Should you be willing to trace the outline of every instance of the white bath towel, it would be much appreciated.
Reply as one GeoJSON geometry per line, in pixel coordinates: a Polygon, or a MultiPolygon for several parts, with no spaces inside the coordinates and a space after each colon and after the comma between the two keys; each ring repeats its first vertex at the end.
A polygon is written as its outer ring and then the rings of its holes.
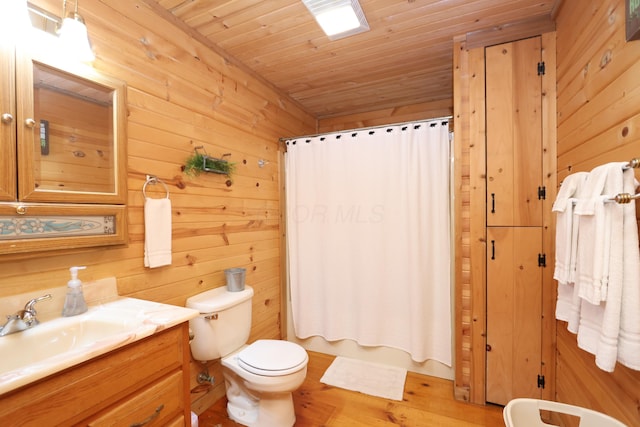
{"type": "Polygon", "coordinates": [[[622,175],[624,163],[611,163],[597,167],[591,171],[584,185],[584,193],[577,202],[574,213],[579,216],[578,224],[579,242],[578,247],[575,286],[579,296],[592,304],[596,305],[606,299],[609,265],[609,253],[611,245],[611,210],[617,208],[616,204],[608,203],[607,199],[622,191],[622,175]]]}
{"type": "MultiPolygon", "coordinates": [[[[622,171],[624,164],[604,165],[609,168],[602,192],[607,196],[598,196],[593,207],[593,216],[581,216],[579,232],[583,232],[582,219],[595,219],[595,227],[585,229],[599,235],[587,235],[585,241],[587,252],[593,255],[594,263],[602,261],[601,265],[591,270],[595,276],[586,279],[582,272],[579,278],[580,293],[581,298],[580,319],[578,329],[578,346],[596,356],[596,366],[610,373],[614,370],[618,354],[624,273],[624,237],[623,206],[613,202],[604,200],[624,191],[623,179],[633,178],[633,170],[622,171]]],[[[581,270],[584,259],[579,257],[579,271],[590,271],[588,268],[581,270]]]]}
{"type": "Polygon", "coordinates": [[[172,248],[171,244],[172,232],[171,205],[171,200],[168,197],[159,199],[146,198],[144,208],[145,230],[144,261],[145,267],[153,268],[172,264],[172,248]]]}
{"type": "MultiPolygon", "coordinates": [[[[562,301],[566,301],[566,305],[561,305],[561,316],[568,321],[567,329],[571,332],[578,334],[581,325],[583,301],[580,297],[580,287],[585,281],[587,286],[591,286],[594,270],[599,270],[601,265],[594,267],[596,224],[595,214],[597,202],[602,202],[602,194],[607,177],[608,165],[602,165],[592,170],[583,184],[578,198],[574,207],[574,219],[573,226],[576,227],[577,240],[573,249],[575,256],[575,267],[570,281],[572,286],[559,286],[559,297],[562,301]]],[[[586,342],[585,347],[592,348],[594,355],[599,332],[595,331],[591,335],[585,332],[591,330],[587,327],[579,338],[586,342]]],[[[590,314],[588,309],[584,312],[590,314]]],[[[588,317],[585,322],[589,324],[588,317]]]]}
{"type": "MultiPolygon", "coordinates": [[[[624,236],[623,255],[623,280],[621,300],[620,329],[618,344],[618,362],[634,370],[640,370],[640,253],[635,201],[631,203],[623,205],[623,232],[624,236]]],[[[624,172],[624,192],[632,194],[636,193],[637,183],[634,178],[633,170],[629,169],[624,172]]]]}
{"type": "MultiPolygon", "coordinates": [[[[592,312],[590,322],[596,320],[601,323],[588,326],[599,332],[595,352],[588,350],[596,355],[596,366],[608,372],[612,372],[616,365],[618,346],[618,339],[620,331],[620,313],[622,300],[623,278],[623,206],[613,202],[607,202],[604,207],[607,224],[605,228],[605,235],[610,241],[609,250],[603,255],[609,259],[605,264],[606,268],[603,272],[603,280],[600,284],[600,294],[602,301],[592,307],[585,299],[584,306],[589,307],[590,312],[585,310],[581,316],[581,324],[578,334],[579,338],[588,330],[585,321],[592,312]]],[[[594,343],[585,343],[585,339],[583,338],[578,341],[582,341],[584,346],[590,346],[594,343]]],[[[598,298],[598,289],[594,288],[596,294],[592,295],[594,299],[598,298]]]]}

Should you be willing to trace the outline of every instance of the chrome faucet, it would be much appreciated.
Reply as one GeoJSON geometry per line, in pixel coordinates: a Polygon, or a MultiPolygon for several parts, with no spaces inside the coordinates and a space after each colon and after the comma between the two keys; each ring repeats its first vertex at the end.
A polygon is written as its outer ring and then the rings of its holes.
{"type": "Polygon", "coordinates": [[[7,321],[5,325],[0,328],[0,337],[25,330],[35,326],[40,323],[39,322],[36,316],[35,304],[40,301],[53,298],[51,294],[47,294],[43,296],[29,300],[26,304],[23,310],[21,310],[11,315],[7,315],[7,321]]]}

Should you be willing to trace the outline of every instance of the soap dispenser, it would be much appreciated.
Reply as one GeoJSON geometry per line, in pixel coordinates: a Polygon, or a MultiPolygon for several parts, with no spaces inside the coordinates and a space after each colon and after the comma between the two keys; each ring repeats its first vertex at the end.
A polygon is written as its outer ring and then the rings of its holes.
{"type": "Polygon", "coordinates": [[[85,301],[82,289],[82,282],[78,278],[78,270],[85,269],[85,266],[74,266],[69,269],[71,274],[71,280],[68,281],[67,295],[66,296],[62,313],[62,316],[66,317],[78,315],[87,311],[88,309],[87,305],[85,301]]]}

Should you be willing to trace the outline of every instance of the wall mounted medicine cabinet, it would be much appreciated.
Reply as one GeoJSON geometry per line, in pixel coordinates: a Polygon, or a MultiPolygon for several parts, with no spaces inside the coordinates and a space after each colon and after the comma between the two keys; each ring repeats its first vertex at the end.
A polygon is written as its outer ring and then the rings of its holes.
{"type": "Polygon", "coordinates": [[[9,42],[0,40],[0,208],[0,254],[118,244],[126,243],[126,86],[123,82],[100,73],[88,65],[66,62],[54,55],[14,46],[9,42]]]}

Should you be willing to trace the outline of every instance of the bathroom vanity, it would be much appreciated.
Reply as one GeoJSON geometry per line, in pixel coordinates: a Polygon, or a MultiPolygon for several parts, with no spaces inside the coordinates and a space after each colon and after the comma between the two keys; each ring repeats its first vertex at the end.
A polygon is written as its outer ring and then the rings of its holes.
{"type": "MultiPolygon", "coordinates": [[[[130,426],[181,426],[190,424],[189,367],[190,356],[188,320],[197,315],[197,311],[182,307],[131,298],[118,297],[115,293],[115,279],[107,279],[96,285],[84,284],[89,310],[85,313],[71,317],[59,317],[65,288],[46,290],[54,296],[38,303],[40,323],[32,328],[0,337],[0,425],[43,426],[64,425],[105,426],[123,425],[130,426]],[[48,312],[58,314],[48,319],[48,312]]],[[[33,299],[34,295],[24,295],[9,301],[0,301],[1,315],[18,301],[33,299]]]]}
{"type": "Polygon", "coordinates": [[[180,426],[187,425],[190,418],[189,383],[188,367],[189,355],[187,322],[171,328],[31,384],[27,385],[0,397],[0,425],[42,426],[47,425],[87,425],[91,426],[116,425],[135,425],[180,426]]]}

